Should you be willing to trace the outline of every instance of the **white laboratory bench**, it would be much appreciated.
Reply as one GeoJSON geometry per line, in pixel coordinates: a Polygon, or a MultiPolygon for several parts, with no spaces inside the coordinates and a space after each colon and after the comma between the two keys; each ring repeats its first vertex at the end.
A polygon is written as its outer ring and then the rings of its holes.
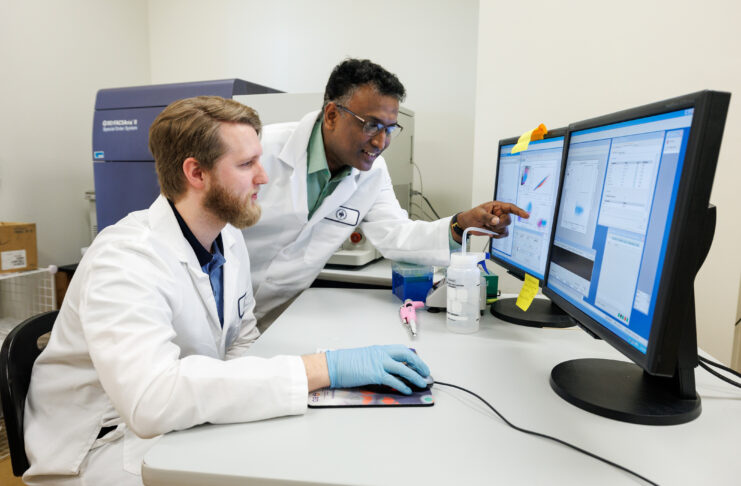
{"type": "Polygon", "coordinates": [[[380,258],[363,266],[355,268],[344,266],[338,266],[328,265],[324,267],[318,276],[317,280],[329,282],[339,282],[364,285],[364,284],[391,288],[392,274],[392,261],[384,258],[380,258]]]}
{"type": "MultiPolygon", "coordinates": [[[[305,291],[253,346],[250,354],[267,357],[279,354],[305,354],[323,348],[363,346],[376,343],[404,343],[417,349],[437,380],[460,385],[480,394],[516,425],[555,436],[621,464],[662,485],[707,484],[739,484],[741,470],[737,450],[741,428],[741,392],[698,368],[696,380],[704,411],[694,422],[676,426],[646,426],[619,422],[585,412],[560,399],[548,385],[552,366],[568,359],[587,357],[623,359],[618,353],[603,341],[595,340],[577,328],[559,330],[522,327],[502,322],[486,312],[479,333],[468,335],[451,334],[445,327],[445,315],[418,311],[419,335],[412,339],[398,317],[399,301],[388,290],[312,289],[305,291]]],[[[644,484],[632,476],[561,445],[512,430],[479,401],[458,390],[436,385],[433,389],[436,405],[422,408],[308,409],[304,415],[231,425],[206,425],[165,435],[145,456],[143,478],[147,486],[184,485],[268,485],[509,484],[644,484]]]]}

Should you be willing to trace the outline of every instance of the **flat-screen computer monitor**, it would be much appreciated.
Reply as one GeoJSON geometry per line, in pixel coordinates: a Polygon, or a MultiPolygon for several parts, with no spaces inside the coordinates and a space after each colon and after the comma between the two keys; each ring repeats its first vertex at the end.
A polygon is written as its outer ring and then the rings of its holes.
{"type": "Polygon", "coordinates": [[[730,93],[704,91],[570,125],[566,145],[564,179],[560,196],[544,293],[575,318],[582,327],[604,340],[634,362],[582,358],[558,364],[551,372],[551,387],[564,399],[584,409],[611,418],[636,423],[661,425],[683,423],[698,417],[701,407],[694,383],[697,354],[693,281],[711,245],[715,224],[715,208],[708,205],[730,97],[730,93]]]}
{"type": "MultiPolygon", "coordinates": [[[[530,219],[514,217],[508,229],[508,236],[490,240],[489,257],[516,277],[524,280],[525,272],[542,282],[545,275],[557,196],[562,176],[562,157],[566,128],[549,131],[542,140],[531,142],[525,150],[513,154],[512,149],[518,141],[517,137],[500,140],[498,154],[497,173],[495,181],[494,200],[515,204],[530,213],[530,219]]],[[[516,306],[516,298],[499,298],[491,306],[492,315],[512,323],[536,327],[569,327],[574,325],[571,318],[547,299],[535,299],[526,312],[516,306]]]]}

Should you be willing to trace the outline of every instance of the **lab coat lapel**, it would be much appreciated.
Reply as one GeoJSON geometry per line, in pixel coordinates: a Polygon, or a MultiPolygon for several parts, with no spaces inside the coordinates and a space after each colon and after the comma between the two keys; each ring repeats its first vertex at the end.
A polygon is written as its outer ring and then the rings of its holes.
{"type": "Polygon", "coordinates": [[[279,160],[292,171],[291,184],[291,195],[294,213],[302,216],[302,220],[306,218],[308,214],[307,193],[306,179],[307,175],[307,150],[309,139],[320,111],[314,111],[304,116],[300,121],[296,129],[284,146],[279,155],[279,160]]]}
{"type": "Polygon", "coordinates": [[[175,216],[166,198],[160,195],[150,208],[150,226],[152,230],[160,235],[182,264],[186,266],[190,275],[193,285],[201,298],[204,306],[208,312],[210,324],[221,332],[221,327],[218,316],[215,300],[208,275],[202,270],[193,249],[183,235],[175,216]]]}
{"type": "Polygon", "coordinates": [[[191,277],[193,284],[202,300],[204,306],[207,310],[211,327],[215,329],[220,334],[222,330],[218,315],[215,298],[211,286],[208,274],[205,273],[197,263],[193,266],[192,262],[187,262],[187,267],[191,277]]]}
{"type": "Polygon", "coordinates": [[[224,248],[224,252],[225,262],[223,266],[223,291],[224,321],[221,346],[225,349],[225,338],[228,329],[235,317],[239,315],[237,307],[240,295],[236,295],[236,291],[243,287],[238,285],[238,275],[240,264],[234,252],[234,247],[237,243],[231,232],[222,231],[222,240],[224,248]]]}

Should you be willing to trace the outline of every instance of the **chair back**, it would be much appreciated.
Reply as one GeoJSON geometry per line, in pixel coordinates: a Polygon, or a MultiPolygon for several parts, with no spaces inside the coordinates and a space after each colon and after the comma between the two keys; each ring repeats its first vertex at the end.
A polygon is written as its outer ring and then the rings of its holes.
{"type": "Polygon", "coordinates": [[[15,327],[5,339],[0,350],[0,396],[6,429],[13,474],[20,477],[30,467],[25,451],[23,422],[26,397],[28,392],[33,364],[45,345],[39,345],[39,338],[50,331],[59,311],[50,311],[32,317],[24,321],[15,327]]]}

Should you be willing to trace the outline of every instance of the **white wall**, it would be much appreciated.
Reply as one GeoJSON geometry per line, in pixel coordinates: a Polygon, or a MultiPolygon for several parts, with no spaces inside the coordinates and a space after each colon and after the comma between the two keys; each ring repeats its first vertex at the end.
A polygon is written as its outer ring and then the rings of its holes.
{"type": "Polygon", "coordinates": [[[470,207],[472,173],[474,104],[478,2],[474,0],[408,0],[404,1],[378,0],[371,3],[336,0],[293,1],[235,0],[198,1],[149,0],[149,11],[152,83],[161,83],[237,77],[289,92],[323,92],[330,70],[345,57],[369,58],[395,73],[407,88],[408,96],[404,104],[416,112],[415,159],[422,170],[425,192],[442,216],[470,207]]]}
{"type": "Polygon", "coordinates": [[[147,5],[145,0],[122,2],[109,0],[23,1],[0,0],[0,133],[0,221],[36,222],[40,265],[73,263],[79,261],[81,247],[89,244],[88,203],[84,199],[84,192],[93,189],[91,142],[93,112],[96,92],[100,88],[149,83],[147,5]]]}
{"type": "Polygon", "coordinates": [[[599,115],[707,88],[733,92],[711,200],[718,208],[718,218],[713,247],[696,280],[696,294],[699,346],[729,364],[741,271],[741,227],[738,223],[741,198],[738,183],[741,178],[741,141],[737,136],[741,128],[741,30],[737,27],[741,12],[741,3],[734,0],[709,0],[702,2],[687,0],[628,0],[608,3],[589,0],[539,1],[523,3],[481,0],[479,15],[479,39],[474,160],[473,201],[491,194],[495,171],[497,139],[520,134],[542,122],[552,128],[599,115]]]}
{"type": "Polygon", "coordinates": [[[550,127],[705,88],[734,91],[711,201],[719,207],[715,242],[696,283],[700,345],[725,362],[729,362],[741,270],[741,256],[737,251],[741,228],[736,223],[741,197],[735,188],[741,176],[741,144],[735,136],[741,126],[741,32],[736,25],[741,7],[735,0],[627,1],[616,4],[575,0],[518,4],[514,2],[434,0],[380,1],[370,4],[332,0],[233,1],[116,0],[35,0],[20,2],[0,0],[0,212],[0,220],[36,221],[41,265],[77,262],[80,247],[90,242],[84,191],[92,189],[91,129],[95,92],[105,87],[237,77],[293,92],[322,91],[331,68],[345,56],[369,57],[397,74],[410,92],[405,104],[417,112],[416,159],[424,173],[425,191],[441,213],[448,214],[491,198],[497,139],[521,133],[544,121],[550,127]]]}

